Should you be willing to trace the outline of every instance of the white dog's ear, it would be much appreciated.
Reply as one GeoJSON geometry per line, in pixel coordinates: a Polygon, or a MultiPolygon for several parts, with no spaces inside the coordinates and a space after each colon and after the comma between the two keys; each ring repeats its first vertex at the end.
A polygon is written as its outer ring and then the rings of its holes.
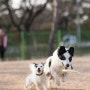
{"type": "Polygon", "coordinates": [[[43,66],[46,64],[41,62],[42,65],[43,63],[43,66]]]}
{"type": "Polygon", "coordinates": [[[65,47],[66,46],[60,46],[59,50],[58,51],[58,55],[61,55],[66,52],[65,47]]]}
{"type": "Polygon", "coordinates": [[[74,47],[70,47],[68,51],[73,57],[74,54],[74,47]]]}
{"type": "Polygon", "coordinates": [[[37,64],[35,63],[33,63],[36,68],[37,66],[37,64]]]}

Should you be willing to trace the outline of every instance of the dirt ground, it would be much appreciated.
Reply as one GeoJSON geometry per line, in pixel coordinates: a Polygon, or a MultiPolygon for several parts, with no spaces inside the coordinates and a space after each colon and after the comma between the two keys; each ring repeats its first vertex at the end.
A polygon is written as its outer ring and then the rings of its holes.
{"type": "MultiPolygon", "coordinates": [[[[25,77],[30,73],[29,68],[29,64],[34,62],[38,63],[41,62],[45,62],[46,59],[35,59],[37,60],[16,61],[12,61],[0,62],[0,90],[24,90],[25,77]]],[[[60,87],[55,87],[57,86],[53,85],[54,88],[51,90],[90,90],[90,56],[85,56],[81,57],[74,57],[73,60],[73,65],[74,69],[79,71],[81,72],[80,74],[76,74],[70,73],[66,82],[62,82],[60,87]]]]}

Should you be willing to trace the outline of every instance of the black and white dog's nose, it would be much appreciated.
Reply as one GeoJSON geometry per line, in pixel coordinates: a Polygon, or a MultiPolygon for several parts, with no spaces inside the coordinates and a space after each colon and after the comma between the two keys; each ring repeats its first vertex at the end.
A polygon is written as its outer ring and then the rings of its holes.
{"type": "Polygon", "coordinates": [[[69,64],[67,64],[66,67],[69,67],[69,64]]]}

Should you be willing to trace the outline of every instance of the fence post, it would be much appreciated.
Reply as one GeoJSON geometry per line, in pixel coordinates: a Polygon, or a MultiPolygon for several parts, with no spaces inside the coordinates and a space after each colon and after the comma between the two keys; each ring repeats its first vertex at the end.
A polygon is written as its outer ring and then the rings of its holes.
{"type": "Polygon", "coordinates": [[[25,50],[24,46],[25,42],[24,37],[24,31],[21,31],[21,59],[24,60],[25,58],[25,51],[24,48],[25,50]]]}
{"type": "Polygon", "coordinates": [[[61,37],[61,31],[59,29],[57,32],[57,38],[58,44],[60,47],[61,37]]]}

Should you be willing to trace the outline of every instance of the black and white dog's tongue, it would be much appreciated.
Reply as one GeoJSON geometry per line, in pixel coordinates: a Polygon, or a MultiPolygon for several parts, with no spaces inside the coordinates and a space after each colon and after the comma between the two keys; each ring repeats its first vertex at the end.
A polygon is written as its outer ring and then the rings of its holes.
{"type": "Polygon", "coordinates": [[[68,69],[66,66],[65,69],[68,69]]]}
{"type": "MultiPolygon", "coordinates": [[[[73,68],[72,64],[70,69],[74,69],[73,68]]],[[[68,67],[65,67],[65,69],[68,69],[68,67]]]]}

